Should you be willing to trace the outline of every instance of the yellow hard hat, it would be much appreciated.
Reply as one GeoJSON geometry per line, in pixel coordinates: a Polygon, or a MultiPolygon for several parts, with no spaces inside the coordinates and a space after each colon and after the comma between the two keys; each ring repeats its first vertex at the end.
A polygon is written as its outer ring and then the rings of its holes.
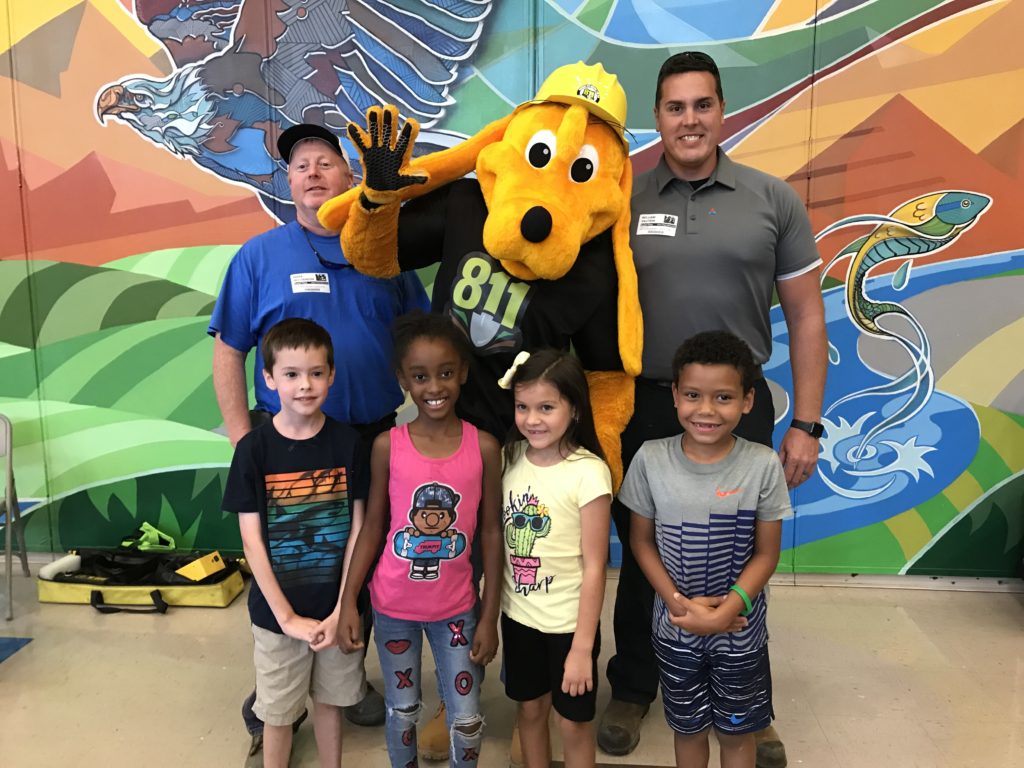
{"type": "Polygon", "coordinates": [[[624,132],[627,110],[627,100],[625,92],[615,75],[607,72],[601,64],[587,65],[579,61],[574,64],[565,65],[554,70],[541,85],[534,100],[528,103],[551,101],[569,105],[578,104],[585,107],[592,114],[608,123],[625,142],[624,132]]]}

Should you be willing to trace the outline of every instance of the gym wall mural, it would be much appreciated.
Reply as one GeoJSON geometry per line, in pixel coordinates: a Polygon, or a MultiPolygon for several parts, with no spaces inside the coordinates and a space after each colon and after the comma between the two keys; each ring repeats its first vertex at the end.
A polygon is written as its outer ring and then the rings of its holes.
{"type": "MultiPolygon", "coordinates": [[[[629,127],[635,171],[650,169],[660,155],[652,112],[657,66],[674,51],[703,50],[719,61],[727,102],[724,146],[733,158],[788,180],[806,202],[821,254],[831,358],[818,473],[793,493],[797,516],[785,523],[782,569],[806,572],[1007,575],[1017,572],[1024,549],[1024,242],[1024,67],[1016,53],[1024,3],[978,0],[446,0],[51,0],[43,4],[0,0],[0,98],[12,108],[0,111],[0,411],[14,420],[16,481],[31,549],[58,551],[76,546],[113,545],[145,520],[172,535],[181,547],[240,549],[236,519],[218,508],[230,453],[210,382],[212,344],[205,330],[225,268],[240,242],[291,217],[284,170],[271,153],[273,131],[307,117],[342,129],[371,103],[389,102],[421,121],[420,151],[448,147],[531,96],[549,70],[573,61],[600,62],[619,76],[630,98],[629,127]]],[[[779,425],[787,424],[791,387],[785,322],[774,308],[775,351],[766,371],[774,389],[779,425]]]]}

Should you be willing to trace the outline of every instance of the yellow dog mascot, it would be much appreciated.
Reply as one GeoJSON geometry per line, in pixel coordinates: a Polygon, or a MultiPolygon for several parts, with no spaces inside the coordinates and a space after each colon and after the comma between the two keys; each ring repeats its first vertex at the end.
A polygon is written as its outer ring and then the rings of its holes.
{"type": "Polygon", "coordinates": [[[573,348],[587,371],[598,432],[617,486],[622,476],[619,436],[633,410],[633,380],[641,366],[642,328],[635,270],[629,245],[631,170],[625,137],[626,95],[618,80],[599,65],[578,63],[557,68],[544,82],[535,97],[456,147],[410,160],[419,125],[410,120],[399,132],[395,107],[373,107],[367,113],[367,131],[350,124],[348,134],[361,153],[365,172],[362,185],[322,205],[318,217],[325,227],[340,232],[345,256],[362,273],[382,277],[437,264],[432,309],[449,314],[471,340],[475,355],[458,403],[460,416],[503,439],[513,421],[512,396],[496,384],[518,353],[546,347],[573,348]],[[462,178],[475,169],[477,179],[462,178]]]}

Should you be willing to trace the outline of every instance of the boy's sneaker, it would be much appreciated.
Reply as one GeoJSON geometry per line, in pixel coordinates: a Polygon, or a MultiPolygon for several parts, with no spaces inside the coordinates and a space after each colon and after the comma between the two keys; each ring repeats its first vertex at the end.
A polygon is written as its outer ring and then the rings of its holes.
{"type": "Polygon", "coordinates": [[[263,768],[264,763],[262,751],[263,743],[263,736],[262,732],[251,734],[251,744],[244,764],[244,768],[263,768]]]}
{"type": "Polygon", "coordinates": [[[784,745],[774,727],[770,725],[763,730],[755,733],[756,749],[756,768],[787,768],[787,758],[784,745]]]}
{"type": "Polygon", "coordinates": [[[383,725],[385,720],[385,704],[382,696],[371,684],[367,684],[366,694],[358,704],[344,708],[344,716],[351,724],[367,727],[383,725]]]}
{"type": "MultiPolygon", "coordinates": [[[[250,730],[251,741],[244,768],[263,768],[263,738],[262,723],[257,717],[254,722],[258,724],[258,729],[250,730]]],[[[255,718],[251,708],[255,700],[255,690],[246,700],[243,705],[243,717],[246,717],[247,727],[249,726],[249,718],[255,718]]],[[[308,710],[304,710],[300,716],[292,725],[293,734],[297,732],[300,726],[308,718],[308,710]]]]}

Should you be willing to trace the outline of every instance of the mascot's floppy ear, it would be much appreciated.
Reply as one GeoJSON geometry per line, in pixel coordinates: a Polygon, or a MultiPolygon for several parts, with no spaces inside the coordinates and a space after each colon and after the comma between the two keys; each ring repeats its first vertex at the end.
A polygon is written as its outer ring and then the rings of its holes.
{"type": "Polygon", "coordinates": [[[618,304],[618,336],[619,352],[624,371],[632,376],[639,376],[641,369],[643,326],[638,291],[638,282],[630,244],[631,213],[629,203],[631,199],[632,177],[632,165],[627,151],[620,183],[624,204],[612,230],[613,254],[619,283],[618,304]]]}

